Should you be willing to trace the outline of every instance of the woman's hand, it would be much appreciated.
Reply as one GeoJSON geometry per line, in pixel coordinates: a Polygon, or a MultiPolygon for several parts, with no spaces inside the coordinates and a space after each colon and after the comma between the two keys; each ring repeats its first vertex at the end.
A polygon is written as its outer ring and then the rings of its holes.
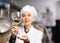
{"type": "Polygon", "coordinates": [[[17,26],[13,26],[11,30],[12,35],[15,36],[17,35],[19,28],[17,26]]]}
{"type": "Polygon", "coordinates": [[[23,34],[23,35],[20,36],[22,37],[17,37],[17,38],[26,42],[29,42],[29,36],[28,38],[27,34],[23,34]]]}

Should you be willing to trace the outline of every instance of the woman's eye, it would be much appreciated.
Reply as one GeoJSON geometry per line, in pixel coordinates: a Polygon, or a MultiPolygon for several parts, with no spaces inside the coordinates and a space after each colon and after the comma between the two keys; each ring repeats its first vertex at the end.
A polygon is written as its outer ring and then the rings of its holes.
{"type": "Polygon", "coordinates": [[[23,17],[25,17],[24,13],[22,16],[23,17]]]}
{"type": "Polygon", "coordinates": [[[26,16],[30,17],[32,15],[30,14],[22,14],[22,17],[28,17],[26,16]]]}
{"type": "Polygon", "coordinates": [[[31,14],[28,14],[28,16],[31,16],[31,14]]]}

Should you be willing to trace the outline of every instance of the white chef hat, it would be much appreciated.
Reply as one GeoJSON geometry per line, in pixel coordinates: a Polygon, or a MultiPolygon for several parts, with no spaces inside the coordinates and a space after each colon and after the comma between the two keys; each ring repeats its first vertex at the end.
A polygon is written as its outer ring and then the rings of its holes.
{"type": "Polygon", "coordinates": [[[28,11],[26,12],[30,12],[33,18],[33,22],[37,16],[37,12],[35,8],[33,6],[27,5],[22,8],[20,13],[21,13],[22,16],[23,12],[28,11]]]}

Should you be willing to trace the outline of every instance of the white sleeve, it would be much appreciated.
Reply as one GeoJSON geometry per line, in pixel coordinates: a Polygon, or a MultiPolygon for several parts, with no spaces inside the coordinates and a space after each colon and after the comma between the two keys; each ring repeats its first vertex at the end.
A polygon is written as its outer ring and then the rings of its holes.
{"type": "Polygon", "coordinates": [[[42,32],[38,34],[37,37],[36,41],[38,42],[35,43],[42,43],[43,36],[43,32],[42,32]]]}

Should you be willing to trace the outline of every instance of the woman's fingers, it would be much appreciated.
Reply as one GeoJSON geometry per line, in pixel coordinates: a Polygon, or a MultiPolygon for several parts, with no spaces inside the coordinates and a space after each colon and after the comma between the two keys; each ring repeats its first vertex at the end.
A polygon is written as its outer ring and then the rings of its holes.
{"type": "Polygon", "coordinates": [[[18,27],[17,26],[13,26],[11,30],[11,32],[13,35],[17,35],[18,31],[18,27]]]}
{"type": "Polygon", "coordinates": [[[29,39],[27,35],[26,34],[24,35],[20,36],[22,37],[16,37],[21,40],[28,41],[29,39]]]}

